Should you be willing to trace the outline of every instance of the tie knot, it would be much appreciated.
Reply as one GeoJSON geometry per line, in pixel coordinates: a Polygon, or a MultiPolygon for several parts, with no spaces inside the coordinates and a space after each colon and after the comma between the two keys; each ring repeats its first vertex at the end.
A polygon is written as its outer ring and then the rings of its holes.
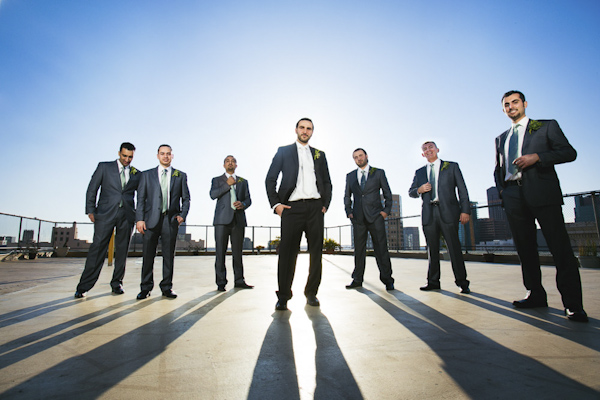
{"type": "Polygon", "coordinates": [[[167,174],[167,169],[163,169],[162,174],[165,175],[167,174]]]}

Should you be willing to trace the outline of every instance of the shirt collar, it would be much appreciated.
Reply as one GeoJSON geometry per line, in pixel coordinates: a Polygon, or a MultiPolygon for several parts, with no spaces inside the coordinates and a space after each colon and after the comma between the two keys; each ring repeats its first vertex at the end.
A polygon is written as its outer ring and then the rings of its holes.
{"type": "Polygon", "coordinates": [[[367,164],[364,169],[363,169],[359,167],[357,168],[360,174],[361,173],[363,172],[360,172],[364,170],[368,175],[368,173],[370,169],[369,164],[367,164]]]}
{"type": "Polygon", "coordinates": [[[517,124],[525,129],[527,127],[529,120],[530,119],[526,116],[519,121],[515,123],[511,123],[511,130],[513,130],[517,124]]]}
{"type": "Polygon", "coordinates": [[[307,149],[310,150],[310,148],[308,144],[304,145],[297,141],[295,142],[297,147],[297,148],[300,152],[301,149],[303,151],[307,149]]]}
{"type": "Polygon", "coordinates": [[[128,166],[126,167],[122,165],[122,162],[121,164],[120,159],[117,159],[118,166],[119,168],[119,172],[120,172],[124,169],[126,169],[130,167],[128,166]]]}

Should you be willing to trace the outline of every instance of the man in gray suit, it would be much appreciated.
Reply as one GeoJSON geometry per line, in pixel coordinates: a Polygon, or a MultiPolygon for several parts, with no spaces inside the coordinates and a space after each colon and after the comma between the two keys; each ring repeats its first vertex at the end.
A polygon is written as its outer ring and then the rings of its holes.
{"type": "Polygon", "coordinates": [[[450,256],[456,285],[461,287],[461,293],[470,294],[469,284],[458,234],[458,223],[467,224],[470,219],[470,203],[467,189],[461,172],[458,163],[440,160],[437,156],[439,150],[434,142],[428,141],[422,145],[422,155],[429,163],[416,171],[413,182],[409,191],[409,195],[414,198],[422,197],[422,223],[428,249],[429,263],[427,285],[419,289],[426,291],[440,289],[440,264],[439,253],[440,233],[444,237],[450,256]],[[459,199],[455,196],[458,189],[459,199]]]}
{"type": "Polygon", "coordinates": [[[160,166],[143,172],[138,189],[138,205],[136,215],[136,228],[143,236],[143,257],[141,291],[136,298],[139,300],[149,297],[154,285],[153,276],[153,265],[159,238],[161,239],[161,243],[163,263],[163,279],[159,285],[164,297],[176,298],[177,294],[172,290],[173,268],[177,236],[179,225],[184,222],[190,208],[190,195],[187,183],[187,177],[185,173],[170,166],[173,157],[172,150],[169,145],[164,144],[159,146],[157,156],[160,166]]]}
{"type": "Polygon", "coordinates": [[[83,298],[90,289],[94,286],[98,279],[107,254],[110,240],[114,229],[116,228],[115,242],[115,265],[112,279],[110,283],[113,293],[118,295],[125,293],[122,286],[128,249],[135,219],[134,194],[138,186],[141,173],[130,165],[135,151],[135,146],[127,142],[123,142],[118,153],[119,158],[115,161],[99,163],[89,183],[86,195],[86,212],[89,218],[94,224],[94,231],[93,242],[90,246],[84,269],[75,293],[75,298],[83,298]],[[98,188],[101,188],[99,199],[96,203],[98,188]]]}
{"type": "Polygon", "coordinates": [[[244,289],[252,289],[253,287],[245,282],[243,270],[242,252],[245,228],[247,224],[245,210],[252,204],[247,180],[234,174],[238,164],[234,156],[228,155],[224,161],[225,174],[212,179],[210,194],[211,199],[217,199],[217,201],[213,223],[215,232],[216,253],[215,270],[217,287],[218,291],[224,291],[227,283],[225,261],[227,247],[230,238],[231,242],[234,276],[234,287],[244,289]]]}
{"type": "Polygon", "coordinates": [[[394,284],[385,228],[385,220],[392,210],[392,194],[384,170],[369,166],[367,153],[364,149],[358,148],[353,153],[354,160],[358,168],[347,174],[344,201],[346,216],[352,220],[355,254],[355,268],[352,274],[353,281],[345,288],[350,289],[362,287],[366,261],[366,251],[367,233],[371,234],[377,264],[380,271],[380,279],[384,284],[387,290],[394,290],[394,284]],[[384,195],[384,205],[382,205],[380,193],[384,195]]]}

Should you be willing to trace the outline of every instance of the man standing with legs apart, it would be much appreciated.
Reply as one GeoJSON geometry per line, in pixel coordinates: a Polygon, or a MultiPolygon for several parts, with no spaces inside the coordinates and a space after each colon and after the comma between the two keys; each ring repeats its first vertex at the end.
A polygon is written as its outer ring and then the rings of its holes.
{"type": "Polygon", "coordinates": [[[516,248],[522,265],[523,282],[528,291],[525,299],[513,301],[513,305],[518,308],[547,307],[547,297],[542,281],[536,234],[536,219],[540,226],[556,265],[557,272],[556,281],[568,319],[579,322],[588,322],[588,318],[583,308],[581,283],[577,261],[572,250],[565,226],[561,207],[563,203],[562,193],[554,165],[574,161],[577,155],[555,120],[531,120],[524,114],[527,106],[523,93],[516,91],[508,91],[502,98],[503,111],[511,120],[511,127],[495,139],[496,153],[495,182],[506,212],[516,248]]]}
{"type": "Polygon", "coordinates": [[[344,201],[345,209],[347,216],[352,222],[355,252],[354,256],[355,268],[352,274],[353,281],[345,288],[350,289],[361,287],[365,271],[367,234],[371,234],[377,265],[380,271],[380,279],[384,284],[387,290],[394,290],[394,284],[385,228],[385,220],[392,210],[392,194],[384,170],[369,166],[367,153],[364,149],[358,148],[353,153],[353,157],[358,168],[347,174],[344,201]],[[385,205],[382,205],[380,195],[382,191],[385,205]]]}
{"type": "Polygon", "coordinates": [[[161,241],[163,264],[163,279],[159,285],[164,297],[176,298],[177,294],[172,290],[173,268],[176,242],[179,225],[184,222],[190,208],[190,196],[185,173],[170,166],[173,157],[172,150],[169,145],[164,144],[159,146],[157,156],[160,166],[144,171],[138,189],[138,205],[136,214],[137,224],[137,230],[143,235],[143,257],[141,290],[137,297],[138,301],[149,297],[154,285],[153,276],[153,268],[159,237],[161,241]]]}
{"type": "Polygon", "coordinates": [[[213,178],[210,191],[210,198],[217,201],[213,223],[215,232],[216,254],[215,268],[216,276],[217,291],[224,291],[227,283],[225,261],[228,242],[231,237],[231,242],[234,276],[234,287],[244,289],[250,289],[254,287],[245,283],[242,258],[243,243],[245,228],[247,224],[245,210],[252,204],[247,180],[235,175],[237,164],[235,157],[228,155],[224,161],[224,167],[226,171],[223,175],[213,178]]]}
{"type": "Polygon", "coordinates": [[[313,133],[313,122],[307,118],[302,118],[296,125],[297,141],[293,144],[279,148],[273,159],[266,178],[266,190],[271,207],[281,218],[281,238],[278,265],[278,299],[276,310],[287,310],[287,302],[292,296],[291,290],[302,233],[306,235],[310,257],[309,275],[304,293],[310,306],[319,306],[319,301],[316,296],[321,279],[324,215],[328,208],[331,200],[332,187],[325,153],[308,145],[313,133]],[[280,173],[282,177],[279,189],[276,188],[280,173]]]}
{"type": "Polygon", "coordinates": [[[439,150],[434,142],[428,141],[422,145],[422,156],[428,160],[428,164],[416,171],[409,193],[412,198],[422,197],[422,222],[428,250],[429,266],[427,280],[427,285],[419,289],[426,291],[440,289],[440,266],[439,251],[440,235],[443,235],[450,257],[456,285],[461,287],[461,293],[470,293],[466,270],[458,234],[458,223],[467,224],[470,219],[470,203],[467,189],[461,172],[457,163],[439,159],[437,155],[439,150]],[[458,200],[455,194],[458,189],[458,200]]]}
{"type": "Polygon", "coordinates": [[[86,212],[89,218],[94,224],[94,233],[93,242],[89,249],[84,269],[75,293],[74,298],[83,298],[98,280],[108,249],[113,231],[116,227],[115,244],[115,263],[113,275],[110,285],[114,294],[123,294],[123,280],[129,245],[135,218],[134,194],[139,184],[141,173],[130,165],[135,151],[135,146],[127,142],[123,142],[118,153],[119,158],[115,161],[99,163],[90,181],[86,195],[86,212]],[[98,188],[101,188],[100,197],[96,204],[98,188]]]}

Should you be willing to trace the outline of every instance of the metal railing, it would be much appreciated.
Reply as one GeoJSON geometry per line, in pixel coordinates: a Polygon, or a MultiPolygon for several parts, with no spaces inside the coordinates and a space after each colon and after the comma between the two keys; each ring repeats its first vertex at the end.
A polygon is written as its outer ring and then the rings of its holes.
{"type": "MultiPolygon", "coordinates": [[[[0,253],[11,251],[23,251],[30,248],[45,249],[54,249],[67,246],[73,251],[86,252],[93,238],[93,224],[89,222],[60,222],[3,213],[0,212],[0,253]]],[[[463,251],[474,253],[500,253],[512,254],[516,253],[504,211],[499,204],[478,205],[474,203],[472,207],[472,215],[470,223],[458,228],[463,251]]],[[[563,214],[575,253],[595,253],[600,245],[600,190],[564,195],[563,214]]],[[[386,224],[388,243],[391,252],[425,251],[425,243],[422,231],[420,215],[400,217],[388,217],[386,224]]],[[[214,250],[214,226],[208,225],[186,224],[180,231],[176,250],[193,252],[199,254],[214,250]]],[[[274,252],[276,247],[269,244],[280,235],[280,226],[247,226],[244,249],[257,254],[259,247],[261,252],[274,252]]],[[[333,239],[340,244],[342,250],[353,250],[352,228],[351,224],[325,227],[324,235],[326,239],[333,239]]],[[[130,251],[135,252],[141,251],[142,245],[140,234],[134,234],[131,242],[130,251]]],[[[538,245],[541,253],[549,252],[542,233],[538,229],[538,245]]]]}

